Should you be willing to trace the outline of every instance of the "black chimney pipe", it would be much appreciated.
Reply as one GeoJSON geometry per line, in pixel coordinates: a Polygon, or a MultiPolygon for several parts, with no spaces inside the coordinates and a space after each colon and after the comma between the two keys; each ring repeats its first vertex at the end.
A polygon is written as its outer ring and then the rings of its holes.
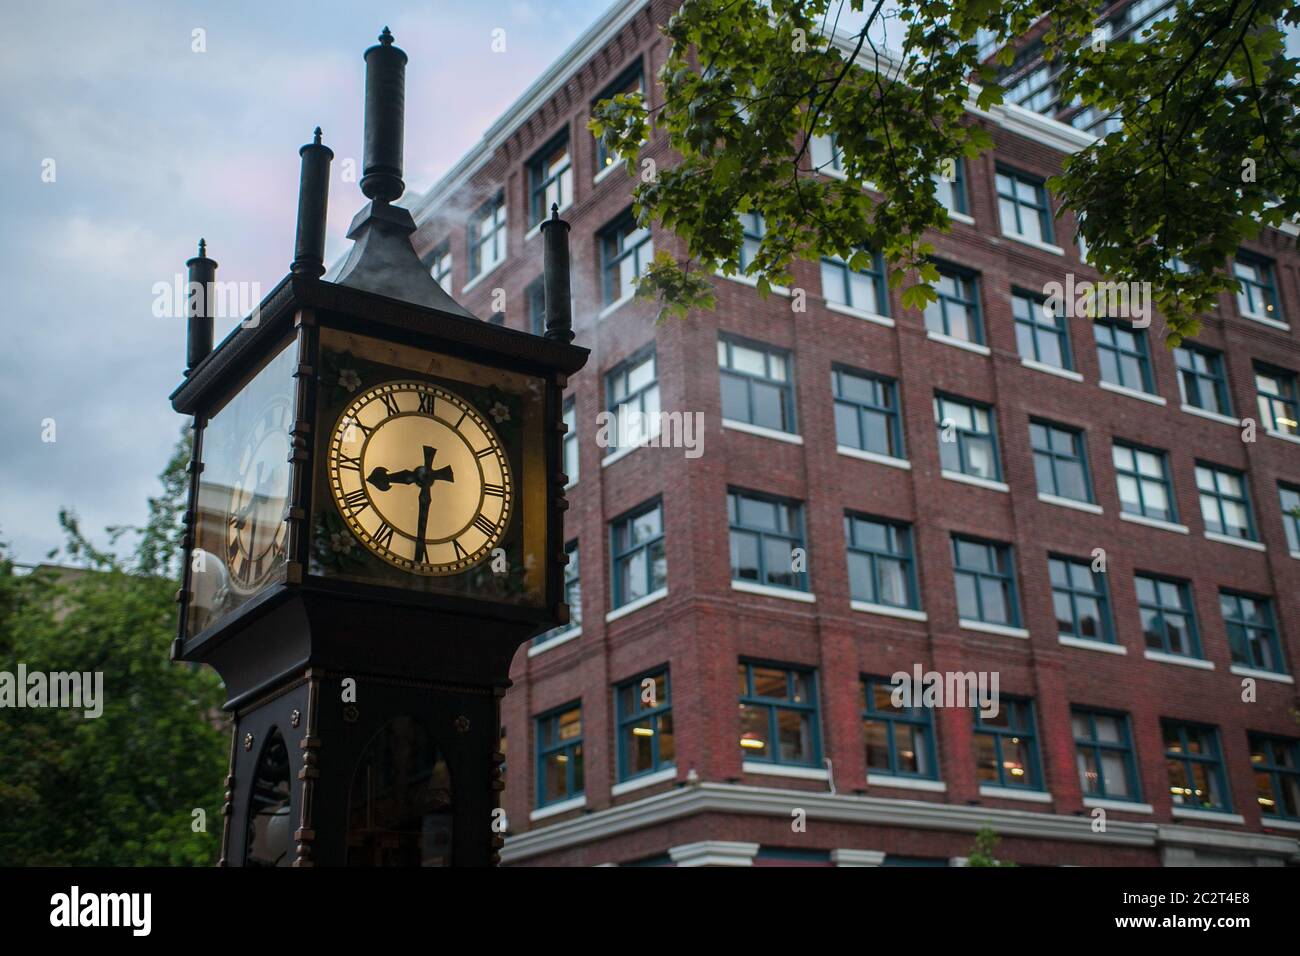
{"type": "Polygon", "coordinates": [[[188,260],[187,310],[188,314],[186,377],[212,351],[214,334],[213,329],[212,300],[214,296],[215,275],[218,263],[207,257],[205,240],[201,238],[198,244],[198,255],[188,260]]]}
{"type": "Polygon", "coordinates": [[[321,143],[322,131],[318,126],[314,132],[314,141],[301,147],[300,154],[302,158],[295,247],[295,257],[289,270],[293,273],[319,277],[326,272],[323,257],[324,253],[330,165],[335,153],[321,143]]]}
{"type": "Polygon", "coordinates": [[[569,246],[568,241],[569,223],[559,218],[558,204],[552,203],[551,218],[540,224],[544,240],[544,304],[546,323],[544,337],[567,344],[573,342],[569,246]]]}
{"type": "Polygon", "coordinates": [[[363,177],[359,183],[363,193],[372,200],[390,202],[400,197],[404,190],[403,173],[404,103],[405,66],[408,58],[402,50],[392,45],[394,39],[387,26],[379,37],[380,43],[365,51],[366,71],[364,154],[363,177]]]}

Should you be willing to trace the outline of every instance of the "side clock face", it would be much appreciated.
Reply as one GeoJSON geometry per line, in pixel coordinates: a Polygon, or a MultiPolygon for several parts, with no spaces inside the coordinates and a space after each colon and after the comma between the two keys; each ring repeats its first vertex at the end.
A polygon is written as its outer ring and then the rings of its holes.
{"type": "Polygon", "coordinates": [[[268,403],[256,417],[238,454],[237,477],[231,490],[225,521],[226,564],[229,569],[231,588],[247,595],[263,586],[280,565],[278,558],[284,554],[287,530],[285,515],[289,484],[290,410],[288,399],[278,398],[268,403]]]}
{"type": "Polygon", "coordinates": [[[485,560],[507,529],[514,502],[512,478],[504,447],[490,423],[464,399],[438,386],[412,380],[381,384],[361,394],[344,409],[331,434],[327,463],[331,493],[348,527],[371,552],[396,567],[422,576],[443,576],[461,573],[485,560]]]}

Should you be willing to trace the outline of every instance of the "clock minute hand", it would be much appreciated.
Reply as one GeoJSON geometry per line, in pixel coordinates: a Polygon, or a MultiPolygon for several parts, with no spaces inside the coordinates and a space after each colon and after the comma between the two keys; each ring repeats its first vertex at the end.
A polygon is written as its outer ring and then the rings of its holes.
{"type": "Polygon", "coordinates": [[[418,500],[418,517],[415,556],[416,561],[427,561],[427,551],[425,539],[431,496],[430,488],[433,482],[430,474],[436,450],[429,446],[423,446],[424,463],[422,468],[417,470],[417,478],[420,488],[418,500]]]}

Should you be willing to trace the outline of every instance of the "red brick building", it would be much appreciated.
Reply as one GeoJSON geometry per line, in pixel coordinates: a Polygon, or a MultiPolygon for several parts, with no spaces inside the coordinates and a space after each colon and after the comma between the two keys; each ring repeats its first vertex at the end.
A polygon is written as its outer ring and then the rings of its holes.
{"type": "MultiPolygon", "coordinates": [[[[1239,256],[1243,293],[1224,297],[1190,351],[1167,350],[1159,329],[1051,315],[1037,305],[1049,283],[1096,278],[1042,183],[1087,134],[1015,106],[977,116],[997,145],[941,186],[955,223],[934,241],[945,273],[942,304],[922,316],[883,292],[877,276],[832,263],[798,263],[793,287],[762,299],[749,282],[718,277],[716,310],[656,326],[654,304],[627,298],[630,277],[655,248],[680,249],[671,235],[626,227],[631,182],[619,163],[606,164],[585,124],[595,99],[642,83],[653,107],[667,46],[659,30],[674,4],[652,0],[612,8],[486,132],[482,143],[416,204],[418,248],[443,286],[473,312],[524,330],[536,327],[542,254],[536,223],[553,200],[570,223],[577,340],[593,357],[571,384],[570,503],[574,624],[520,652],[502,708],[507,764],[507,864],[950,864],[969,855],[976,831],[989,825],[1002,837],[1000,855],[1022,864],[1294,864],[1300,861],[1300,779],[1294,672],[1300,657],[1300,541],[1296,374],[1300,369],[1300,279],[1293,234],[1268,234],[1239,256]],[[971,706],[896,708],[888,697],[891,674],[923,671],[998,675],[1000,714],[978,719],[971,706]],[[666,410],[659,436],[689,445],[698,412],[702,447],[641,447],[636,433],[666,410]],[[621,448],[601,440],[601,412],[623,415],[621,448]]],[[[813,151],[825,175],[836,174],[828,142],[813,151]]],[[[665,142],[654,138],[641,156],[670,162],[665,142]]]]}

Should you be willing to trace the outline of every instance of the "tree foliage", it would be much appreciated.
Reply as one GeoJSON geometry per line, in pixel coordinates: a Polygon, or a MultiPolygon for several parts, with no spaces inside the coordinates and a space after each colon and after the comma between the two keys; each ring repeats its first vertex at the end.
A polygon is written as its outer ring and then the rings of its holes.
{"type": "Polygon", "coordinates": [[[985,825],[976,834],[974,845],[967,859],[966,866],[971,867],[1015,867],[1014,862],[1000,860],[996,855],[997,848],[1001,838],[990,825],[985,825]]]}
{"type": "MultiPolygon", "coordinates": [[[[24,575],[0,552],[0,670],[16,675],[20,661],[31,672],[103,672],[103,712],[95,719],[69,708],[0,708],[0,865],[205,865],[215,862],[221,827],[221,782],[226,766],[229,731],[219,708],[224,696],[215,673],[170,661],[169,648],[176,624],[175,579],[180,514],[184,506],[184,465],[188,460],[188,443],[183,439],[163,475],[164,493],[150,501],[150,517],[133,551],[125,555],[95,548],[84,538],[72,514],[60,515],[69,541],[61,559],[81,565],[78,569],[43,567],[24,575]],[[206,832],[193,830],[194,809],[205,811],[206,832]]],[[[113,541],[128,529],[114,529],[113,541]]]]}
{"type": "Polygon", "coordinates": [[[789,280],[793,260],[864,256],[863,249],[880,250],[906,307],[921,308],[935,297],[927,231],[950,227],[932,180],[947,160],[978,155],[993,143],[977,116],[1003,101],[997,69],[1012,62],[1015,44],[1048,13],[1052,18],[1041,40],[1045,57],[1061,67],[1062,98],[1123,115],[1123,128],[1069,158],[1050,186],[1079,215],[1091,259],[1112,280],[1150,281],[1174,342],[1197,329],[1196,316],[1234,284],[1224,264],[1241,240],[1300,212],[1300,129],[1295,122],[1297,61],[1286,57],[1279,21],[1295,24],[1300,13],[1278,0],[1177,0],[1172,19],[1159,21],[1151,42],[1100,43],[1094,36],[1095,5],[1083,0],[974,0],[906,3],[896,10],[862,0],[686,0],[664,28],[671,50],[660,75],[664,101],[652,114],[640,94],[621,94],[596,105],[590,127],[634,172],[650,127],[664,130],[678,159],[637,184],[634,207],[643,226],[656,220],[683,240],[687,255],[676,262],[659,257],[639,288],[662,301],[661,316],[713,305],[709,272],[747,273],[763,293],[789,280]],[[817,176],[808,145],[812,135],[836,137],[844,178],[817,176]],[[751,261],[743,263],[740,213],[761,213],[768,228],[751,261]],[[866,18],[850,45],[829,43],[825,36],[847,10],[866,18]],[[976,39],[992,37],[1003,46],[995,61],[979,62],[976,39]],[[892,56],[872,38],[888,20],[892,56]]]}

